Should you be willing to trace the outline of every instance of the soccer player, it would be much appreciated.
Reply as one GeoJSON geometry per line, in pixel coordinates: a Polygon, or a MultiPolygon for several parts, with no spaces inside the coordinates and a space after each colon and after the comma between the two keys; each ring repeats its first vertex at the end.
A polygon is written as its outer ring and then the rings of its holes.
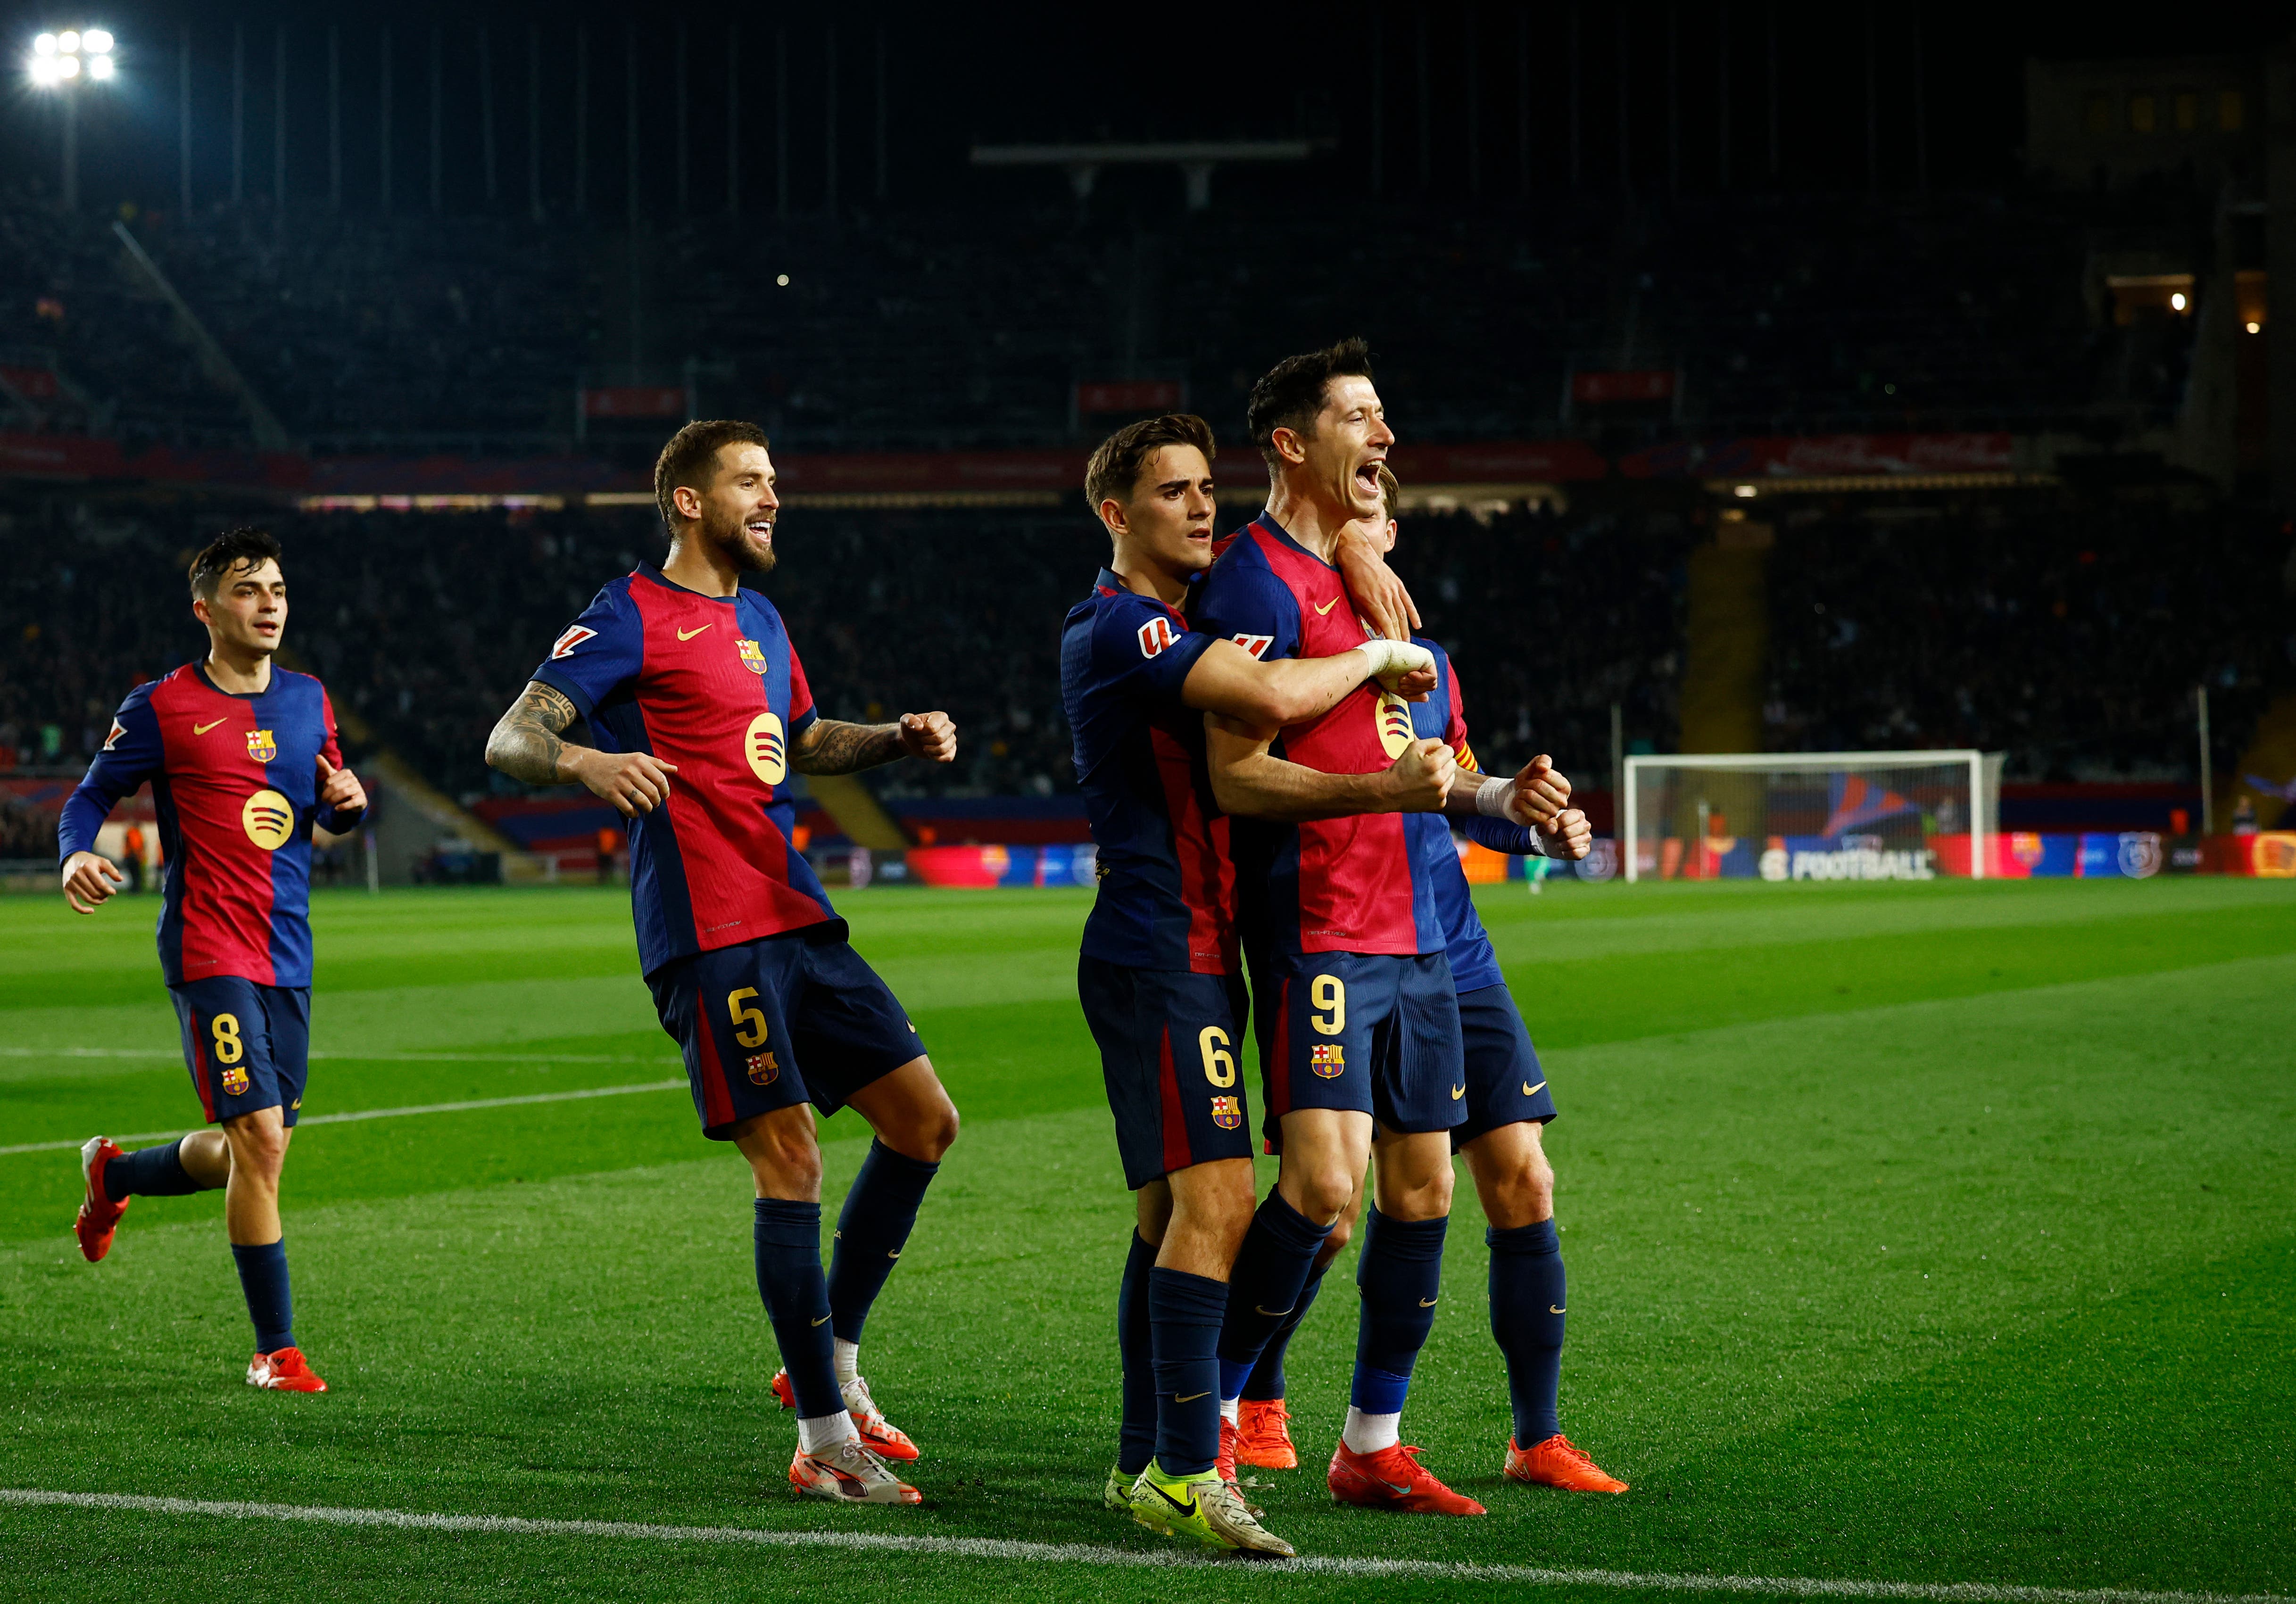
{"type": "Polygon", "coordinates": [[[670,539],[667,560],[610,582],[559,639],[488,741],[490,765],[532,785],[581,783],[629,820],[629,877],[641,963],[664,1029],[680,1043],[704,1135],[735,1145],[754,1173],[756,1278],[785,1367],[774,1389],[800,1417],[790,1482],[802,1493],[839,1502],[916,1504],[921,1495],[886,1462],[917,1459],[915,1444],[884,1419],[857,1365],[865,1316],[906,1243],[924,1194],[957,1130],[957,1115],[899,1002],[846,941],[848,931],[790,834],[795,827],[790,772],[844,774],[904,757],[953,762],[955,726],[938,710],[867,726],[820,718],[778,610],[741,578],[773,569],[779,504],[766,435],[748,421],[690,422],[664,446],[655,468],[656,498],[670,539]],[[876,1136],[844,1204],[825,1280],[819,1247],[822,1167],[813,1115],[851,1105],[876,1136]],[[564,738],[578,719],[586,721],[594,746],[564,738]]]}
{"type": "MultiPolygon", "coordinates": [[[[1448,839],[1429,839],[1430,874],[1458,993],[1465,1049],[1466,1120],[1451,1133],[1454,1150],[1464,1155],[1488,1224],[1488,1299],[1493,1333],[1506,1361],[1514,1429],[1505,1457],[1504,1475],[1517,1481],[1579,1491],[1624,1493],[1628,1485],[1606,1474],[1562,1433],[1556,1400],[1567,1300],[1553,1207],[1554,1173],[1540,1143],[1543,1127],[1555,1114],[1549,1084],[1474,907],[1464,870],[1448,839]]],[[[1352,1227],[1352,1210],[1332,1232],[1290,1318],[1268,1342],[1244,1387],[1237,1457],[1241,1463],[1290,1468],[1297,1460],[1285,1427],[1283,1351],[1352,1227]]],[[[1569,861],[1585,857],[1592,832],[1581,809],[1564,807],[1535,825],[1470,806],[1458,813],[1467,837],[1494,850],[1569,861]]],[[[1415,731],[1439,738],[1456,753],[1461,771],[1460,792],[1472,798],[1485,786],[1468,741],[1459,683],[1443,648],[1424,639],[1441,682],[1431,701],[1413,708],[1415,731]]],[[[1394,547],[1400,487],[1382,466],[1383,511],[1356,526],[1385,552],[1394,547]]],[[[1549,796],[1568,798],[1569,783],[1541,757],[1531,765],[1549,796]]]]}
{"type": "Polygon", "coordinates": [[[94,850],[99,827],[119,800],[152,782],[165,863],[157,944],[193,1084],[209,1125],[172,1142],[126,1153],[101,1134],[82,1147],[85,1194],[74,1227],[86,1259],[102,1261],[131,1199],[226,1189],[226,1228],[256,1336],[245,1380],[260,1389],[325,1392],[297,1345],[278,1196],[281,1170],[306,1089],[312,956],[308,895],[312,827],[346,832],[365,810],[364,788],[342,762],[330,700],[319,681],[274,663],[289,611],[277,540],[265,530],[241,527],[201,549],[189,568],[193,615],[208,629],[209,654],[130,692],[117,712],[105,743],[62,810],[58,829],[63,896],[76,912],[93,914],[122,881],[119,871],[94,850]]]}
{"type": "MultiPolygon", "coordinates": [[[[1261,1527],[1230,1483],[1216,1473],[1223,1433],[1216,1345],[1226,1305],[1228,1273],[1254,1212],[1250,1134],[1235,1061],[1248,1011],[1236,962],[1226,822],[1211,805],[1202,766],[1202,711],[1278,726],[1317,716],[1370,678],[1406,694],[1427,695],[1431,655],[1406,642],[1361,639],[1331,657],[1266,663],[1236,643],[1191,631],[1178,608],[1212,559],[1214,438],[1201,418],[1173,413],[1130,424],[1104,441],[1088,461],[1085,487],[1112,542],[1111,560],[1064,623],[1062,654],[1064,705],[1099,858],[1100,892],[1085,929],[1078,969],[1079,997],[1100,1050],[1128,1184],[1137,1193],[1137,1219],[1118,1302],[1126,1418],[1103,1500],[1154,1528],[1220,1548],[1289,1556],[1292,1548],[1261,1527]]],[[[1312,777],[1333,802],[1367,812],[1439,806],[1445,787],[1416,743],[1379,774],[1312,777]]]]}
{"type": "MultiPolygon", "coordinates": [[[[1369,1507],[1473,1516],[1484,1507],[1443,1485],[1399,1440],[1398,1423],[1412,1367],[1433,1320],[1452,1181],[1448,1131],[1464,1117],[1460,1015],[1428,871],[1427,832],[1448,833],[1435,814],[1377,814],[1308,796],[1305,774],[1374,775],[1416,746],[1449,781],[1456,759],[1442,741],[1415,736],[1408,702],[1362,686],[1320,716],[1281,727],[1206,714],[1208,767],[1216,800],[1230,814],[1244,943],[1253,960],[1257,1034],[1268,1104],[1266,1133],[1282,1158],[1278,1183],[1257,1212],[1238,1257],[1218,1350],[1223,1412],[1234,1419],[1244,1377],[1297,1300],[1330,1231],[1353,1201],[1376,1150],[1375,1197],[1360,1264],[1361,1319],[1351,1406],[1326,1479],[1336,1500],[1369,1507]]],[[[1346,525],[1382,510],[1378,472],[1392,443],[1363,342],[1353,340],[1280,362],[1251,390],[1247,423],[1272,473],[1267,510],[1242,531],[1211,569],[1193,617],[1204,632],[1234,640],[1263,660],[1335,654],[1374,633],[1348,601],[1335,559],[1346,525]]]]}

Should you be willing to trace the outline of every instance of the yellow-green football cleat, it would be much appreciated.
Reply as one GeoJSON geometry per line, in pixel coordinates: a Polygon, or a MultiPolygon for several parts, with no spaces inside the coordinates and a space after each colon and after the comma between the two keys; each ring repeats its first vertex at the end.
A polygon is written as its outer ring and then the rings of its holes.
{"type": "Polygon", "coordinates": [[[1136,1478],[1124,1474],[1119,1467],[1112,1466],[1108,1474],[1103,1494],[1103,1507],[1113,1512],[1129,1514],[1131,1510],[1131,1491],[1136,1478]]]}
{"type": "Polygon", "coordinates": [[[1260,1557],[1294,1557],[1296,1550],[1261,1526],[1233,1485],[1222,1481],[1214,1469],[1194,1478],[1168,1477],[1152,1460],[1130,1490],[1130,1509],[1135,1520],[1150,1529],[1218,1551],[1260,1557]]]}

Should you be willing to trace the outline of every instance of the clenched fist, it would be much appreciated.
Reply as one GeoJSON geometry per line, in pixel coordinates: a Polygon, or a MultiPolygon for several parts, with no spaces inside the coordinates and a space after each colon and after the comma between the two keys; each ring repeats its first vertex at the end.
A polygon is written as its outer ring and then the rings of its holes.
{"type": "Polygon", "coordinates": [[[944,763],[953,762],[958,746],[954,724],[944,711],[904,714],[899,720],[899,738],[902,748],[908,756],[925,760],[944,763]]]}

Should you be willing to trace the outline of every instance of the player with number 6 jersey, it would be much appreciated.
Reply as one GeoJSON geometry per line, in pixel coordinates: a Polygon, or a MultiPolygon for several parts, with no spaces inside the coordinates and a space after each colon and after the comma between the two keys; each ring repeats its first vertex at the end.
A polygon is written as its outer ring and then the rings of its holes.
{"type": "Polygon", "coordinates": [[[63,808],[58,830],[63,894],[75,911],[92,914],[124,880],[97,847],[99,830],[119,801],[152,784],[165,863],[158,935],[162,972],[178,1018],[185,1060],[209,1129],[129,1153],[99,1134],[82,1147],[84,1197],[74,1227],[86,1259],[102,1261],[132,1198],[226,1189],[226,1225],[256,1337],[246,1382],[266,1391],[325,1392],[294,1339],[289,1274],[277,1202],[279,1175],[306,1090],[312,958],[308,891],[313,828],[346,832],[365,811],[365,790],[342,763],[331,703],[319,681],[274,663],[289,610],[277,541],[264,530],[244,527],[222,535],[195,555],[190,571],[193,614],[209,634],[209,656],[133,691],[119,709],[103,748],[63,808]]]}
{"type": "Polygon", "coordinates": [[[718,420],[688,424],[666,445],[655,468],[656,497],[670,539],[667,560],[611,581],[557,641],[488,742],[489,764],[534,785],[582,783],[628,820],[631,896],[642,968],[665,1030],[680,1043],[704,1135],[734,1143],[753,1170],[756,1279],[784,1363],[772,1390],[800,1419],[789,1481],[801,1493],[838,1502],[915,1504],[921,1497],[888,1463],[917,1460],[918,1447],[882,1415],[857,1365],[865,1321],[906,1243],[926,1191],[956,1132],[957,1117],[902,1005],[854,949],[816,875],[796,845],[792,773],[843,774],[907,757],[949,763],[956,752],[954,725],[939,711],[870,727],[821,718],[777,609],[740,580],[772,569],[779,504],[766,437],[751,423],[718,420]],[[876,1134],[839,1217],[835,1256],[824,1276],[819,1247],[821,1161],[813,1117],[850,1105],[876,1134]],[[578,720],[586,724],[590,745],[565,739],[578,720]]]}
{"type": "MultiPolygon", "coordinates": [[[[1178,606],[1211,560],[1214,441],[1202,419],[1174,413],[1128,425],[1095,450],[1085,488],[1113,544],[1088,597],[1068,613],[1061,645],[1063,698],[1098,856],[1099,894],[1084,931],[1078,994],[1100,1052],[1128,1183],[1136,1193],[1138,1219],[1118,1298],[1123,1412],[1117,1461],[1103,1502],[1152,1528],[1217,1549],[1288,1556],[1292,1547],[1259,1526],[1226,1475],[1216,1344],[1226,1305],[1228,1273],[1253,1213],[1250,1121],[1237,1066],[1248,1011],[1238,967],[1225,819],[1211,802],[1202,763],[1202,712],[1277,724],[1316,716],[1370,678],[1423,697],[1428,653],[1402,642],[1359,641],[1318,659],[1264,662],[1235,643],[1190,631],[1178,606]]],[[[1377,806],[1434,801],[1435,789],[1392,775],[1314,778],[1332,794],[1384,787],[1377,806]]]]}

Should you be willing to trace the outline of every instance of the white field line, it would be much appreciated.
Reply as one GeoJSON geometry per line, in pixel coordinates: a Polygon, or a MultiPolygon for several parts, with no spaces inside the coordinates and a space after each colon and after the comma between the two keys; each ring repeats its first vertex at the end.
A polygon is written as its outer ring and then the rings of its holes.
{"type": "MultiPolygon", "coordinates": [[[[338,1059],[375,1062],[510,1063],[549,1062],[554,1063],[607,1065],[658,1064],[670,1061],[657,1056],[572,1054],[539,1050],[527,1052],[311,1052],[306,1056],[314,1060],[338,1059]]],[[[0,1047],[0,1057],[60,1059],[114,1058],[180,1060],[181,1047],[122,1048],[78,1047],[46,1048],[10,1045],[0,1047]]]]}
{"type": "MultiPolygon", "coordinates": [[[[390,1108],[318,1114],[302,1117],[298,1123],[301,1126],[554,1102],[686,1088],[689,1082],[680,1079],[626,1085],[390,1108]]],[[[84,1142],[69,1139],[0,1147],[0,1156],[78,1149],[84,1142]]],[[[184,1133],[178,1129],[160,1132],[127,1133],[112,1139],[121,1142],[158,1141],[184,1133]]]]}
{"type": "Polygon", "coordinates": [[[1250,1563],[1163,1548],[1124,1549],[1082,1544],[932,1536],[453,1515],[403,1510],[200,1501],[148,1496],[0,1488],[0,1505],[45,1506],[498,1535],[592,1538],[925,1555],[1009,1562],[1175,1568],[1237,1567],[1300,1574],[1645,1591],[1933,1601],[1937,1604],[2296,1604],[2285,1595],[2175,1591],[2082,1590],[1972,1583],[1948,1584],[1652,1573],[1356,1558],[1311,1558],[1250,1563]]]}

